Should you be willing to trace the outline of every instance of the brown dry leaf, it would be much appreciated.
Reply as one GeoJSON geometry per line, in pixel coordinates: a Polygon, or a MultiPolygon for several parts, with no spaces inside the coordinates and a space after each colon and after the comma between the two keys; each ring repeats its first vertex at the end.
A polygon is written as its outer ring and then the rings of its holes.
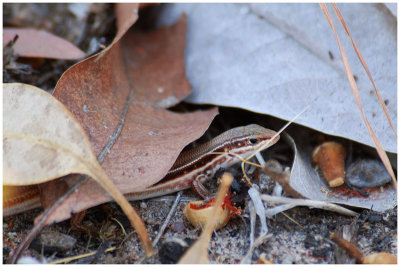
{"type": "Polygon", "coordinates": [[[140,10],[149,6],[156,5],[158,4],[156,3],[152,3],[146,2],[148,3],[140,3],[140,7],[139,8],[140,10]]]}
{"type": "MultiPolygon", "coordinates": [[[[115,43],[118,42],[128,29],[137,21],[138,17],[138,10],[139,4],[135,3],[115,3],[115,9],[117,21],[117,32],[115,37],[113,41],[107,48],[100,53],[102,53],[110,47],[115,43]]],[[[22,196],[28,194],[32,196],[39,194],[39,189],[37,185],[30,185],[28,186],[24,186],[18,187],[14,186],[10,187],[6,186],[4,193],[4,200],[7,200],[7,205],[13,205],[12,200],[17,196],[22,196]]],[[[46,204],[50,206],[52,202],[50,199],[57,199],[59,196],[52,196],[46,195],[42,198],[41,202],[46,204]]],[[[40,202],[36,197],[33,203],[29,203],[32,208],[40,206],[40,202]]],[[[20,212],[17,206],[17,209],[13,210],[13,214],[20,212]]],[[[54,184],[58,183],[60,181],[54,181],[54,184]]],[[[76,176],[74,181],[79,180],[76,176]]],[[[25,207],[19,207],[23,209],[25,207]]],[[[6,214],[7,216],[11,214],[6,214]]]]}
{"type": "Polygon", "coordinates": [[[115,37],[111,44],[105,50],[109,49],[112,46],[119,41],[129,28],[136,22],[138,18],[138,14],[139,4],[137,3],[116,3],[115,6],[115,13],[117,21],[117,32],[115,37]]]}
{"type": "MultiPolygon", "coordinates": [[[[68,107],[84,128],[94,148],[95,154],[99,154],[110,138],[115,138],[116,142],[110,150],[102,166],[120,190],[124,193],[139,191],[157,182],[163,178],[173,164],[182,149],[189,143],[201,136],[217,113],[216,108],[208,111],[183,114],[174,113],[161,108],[176,103],[190,92],[190,86],[185,76],[183,57],[186,34],[186,21],[183,17],[177,24],[171,27],[143,34],[132,30],[100,57],[92,57],[74,66],[65,73],[59,81],[53,95],[68,107]],[[119,136],[113,136],[122,117],[124,119],[122,131],[119,136]],[[124,108],[128,108],[126,117],[123,117],[124,108]]],[[[60,220],[68,218],[72,209],[77,212],[110,200],[96,183],[90,181],[80,187],[78,192],[70,196],[52,220],[60,220]]]]}
{"type": "Polygon", "coordinates": [[[45,58],[72,60],[80,59],[86,56],[87,54],[70,42],[64,39],[42,30],[30,29],[6,28],[3,31],[3,47],[11,41],[18,35],[18,39],[13,47],[15,53],[22,57],[45,58]]]}
{"type": "Polygon", "coordinates": [[[3,84],[4,101],[3,157],[3,185],[26,185],[42,183],[72,173],[80,173],[89,175],[107,191],[121,207],[137,231],[139,236],[143,242],[147,255],[152,254],[152,247],[143,223],[130,204],[112,182],[99,164],[86,134],[72,114],[58,101],[49,94],[34,86],[23,84],[3,84]]]}

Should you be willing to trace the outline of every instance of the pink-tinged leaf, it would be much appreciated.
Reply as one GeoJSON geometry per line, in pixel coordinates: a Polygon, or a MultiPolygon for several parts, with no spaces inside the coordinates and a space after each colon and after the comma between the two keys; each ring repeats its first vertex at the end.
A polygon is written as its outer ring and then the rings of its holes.
{"type": "MultiPolygon", "coordinates": [[[[186,38],[186,20],[184,16],[178,23],[170,27],[144,33],[137,30],[130,31],[121,39],[100,55],[93,56],[75,65],[62,75],[52,95],[62,102],[75,116],[88,134],[96,155],[100,154],[111,138],[116,138],[115,143],[107,154],[102,166],[120,190],[124,193],[139,191],[160,181],[172,166],[182,149],[188,144],[197,139],[202,135],[218,112],[214,109],[189,113],[177,113],[164,109],[178,102],[190,93],[191,88],[186,78],[183,58],[186,38]],[[121,133],[113,137],[122,117],[124,117],[121,133]],[[122,114],[127,108],[126,117],[122,114]]],[[[50,220],[57,221],[67,219],[72,211],[77,212],[111,200],[101,187],[89,180],[65,201],[58,214],[53,214],[50,220]]],[[[74,184],[75,180],[67,179],[69,185],[74,184]]]]}
{"type": "Polygon", "coordinates": [[[68,41],[45,31],[33,29],[27,29],[5,28],[3,31],[3,47],[18,35],[18,39],[13,47],[16,53],[17,54],[22,57],[47,58],[57,59],[72,60],[82,59],[87,54],[68,41]]]}

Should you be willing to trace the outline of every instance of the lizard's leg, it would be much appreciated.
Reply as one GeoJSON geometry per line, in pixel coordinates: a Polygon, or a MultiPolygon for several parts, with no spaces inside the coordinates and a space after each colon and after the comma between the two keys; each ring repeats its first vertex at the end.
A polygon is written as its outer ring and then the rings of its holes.
{"type": "MultiPolygon", "coordinates": [[[[209,175],[205,174],[200,174],[193,180],[192,184],[192,188],[196,193],[197,194],[204,199],[208,198],[212,195],[211,194],[203,184],[205,182],[210,179],[213,175],[214,174],[209,175]]],[[[215,173],[214,177],[216,178],[220,178],[225,171],[225,169],[223,168],[219,168],[215,173]]]]}

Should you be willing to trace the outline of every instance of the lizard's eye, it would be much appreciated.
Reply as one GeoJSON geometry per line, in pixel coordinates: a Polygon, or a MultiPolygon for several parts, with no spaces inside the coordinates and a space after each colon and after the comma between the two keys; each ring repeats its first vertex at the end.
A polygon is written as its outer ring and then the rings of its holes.
{"type": "Polygon", "coordinates": [[[252,138],[248,141],[252,144],[256,144],[258,140],[256,138],[252,138]]]}

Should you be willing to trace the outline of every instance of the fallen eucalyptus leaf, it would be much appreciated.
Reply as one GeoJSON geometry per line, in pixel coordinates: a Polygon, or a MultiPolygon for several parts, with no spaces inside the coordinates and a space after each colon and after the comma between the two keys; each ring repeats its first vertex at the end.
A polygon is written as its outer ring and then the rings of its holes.
{"type": "Polygon", "coordinates": [[[42,183],[72,173],[80,173],[89,175],[107,191],[121,207],[138,233],[148,256],[154,252],[143,223],[140,218],[129,203],[106,174],[98,162],[87,136],[77,120],[62,104],[49,94],[34,86],[23,84],[3,84],[4,103],[3,153],[3,185],[26,185],[42,183]]]}
{"type": "MultiPolygon", "coordinates": [[[[184,147],[202,135],[217,112],[217,108],[189,113],[176,113],[156,106],[157,102],[172,96],[180,100],[190,93],[191,88],[186,78],[183,60],[183,53],[185,45],[186,21],[184,16],[177,24],[171,27],[149,32],[143,32],[133,28],[108,50],[100,55],[91,57],[75,65],[65,72],[58,82],[53,94],[60,101],[73,113],[88,135],[97,156],[111,139],[116,141],[108,151],[102,166],[111,179],[123,193],[139,191],[160,181],[167,173],[184,147]],[[121,130],[120,135],[114,135],[119,126],[121,130]]],[[[111,200],[96,183],[90,181],[79,187],[79,191],[71,195],[64,203],[67,208],[54,215],[52,219],[57,220],[67,219],[70,215],[70,210],[80,211],[111,200]]]]}
{"type": "Polygon", "coordinates": [[[59,102],[49,94],[34,86],[23,84],[3,84],[3,114],[4,118],[3,129],[3,185],[28,185],[42,183],[72,173],[83,173],[91,175],[91,168],[97,167],[97,160],[92,151],[90,143],[85,133],[79,124],[69,111],[59,102]]]}
{"type": "MultiPolygon", "coordinates": [[[[188,18],[188,40],[185,57],[188,78],[193,86],[193,93],[185,100],[198,104],[203,103],[239,107],[289,120],[312,101],[311,108],[295,122],[328,134],[339,136],[369,145],[373,145],[349,86],[336,41],[318,4],[228,4],[189,4],[179,3],[166,5],[159,20],[159,25],[169,25],[185,12],[188,18]]],[[[354,38],[366,61],[378,88],[384,99],[395,128],[397,120],[396,26],[396,19],[389,15],[384,5],[371,4],[342,4],[338,5],[354,38]]],[[[337,20],[335,22],[356,78],[364,108],[370,122],[386,151],[397,152],[396,139],[377,100],[372,86],[354,51],[351,43],[337,20]]]]}
{"type": "Polygon", "coordinates": [[[81,50],[73,44],[66,40],[43,30],[29,29],[5,28],[3,30],[3,47],[14,38],[18,34],[18,39],[13,47],[15,53],[22,57],[46,58],[70,60],[75,60],[80,59],[86,56],[86,53],[81,50]]]}

